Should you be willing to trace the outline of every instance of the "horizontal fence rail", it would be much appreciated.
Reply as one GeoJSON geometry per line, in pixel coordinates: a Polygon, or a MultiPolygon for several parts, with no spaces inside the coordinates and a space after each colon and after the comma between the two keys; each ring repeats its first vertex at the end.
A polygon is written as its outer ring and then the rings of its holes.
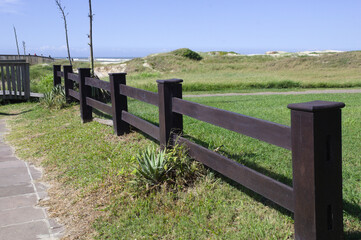
{"type": "Polygon", "coordinates": [[[110,115],[112,115],[112,107],[104,103],[88,97],[86,97],[86,104],[90,106],[106,113],[110,115]]]}
{"type": "Polygon", "coordinates": [[[93,107],[113,116],[113,125],[115,134],[120,135],[128,133],[131,125],[158,141],[163,148],[173,146],[178,143],[186,146],[191,157],[218,172],[294,213],[294,219],[295,239],[339,240],[343,238],[342,195],[342,162],[341,139],[341,109],[344,103],[316,101],[306,103],[292,104],[288,106],[291,110],[291,127],[196,103],[188,101],[182,99],[182,79],[158,80],[158,93],[151,92],[126,86],[126,73],[115,73],[109,74],[110,83],[90,77],[90,69],[78,68],[78,74],[72,73],[72,66],[64,66],[64,71],[59,75],[60,65],[54,65],[54,85],[64,78],[65,91],[67,95],[79,100],[81,116],[83,122],[91,121],[93,107]],[[252,169],[182,137],[183,127],[183,115],[275,145],[292,151],[293,179],[293,187],[289,186],[252,169]],[[157,106],[159,115],[159,127],[143,119],[128,112],[127,96],[132,98],[157,106]],[[91,87],[100,88],[110,92],[111,98],[111,105],[99,101],[92,98],[91,87]],[[73,90],[75,81],[79,84],[79,92],[73,90]]]}
{"type": "Polygon", "coordinates": [[[283,207],[293,212],[293,191],[292,187],[288,186],[247,167],[212,151],[188,140],[182,137],[174,136],[174,141],[178,141],[179,144],[184,144],[188,149],[191,157],[201,162],[205,165],[250,189],[269,199],[283,207]]]}
{"type": "Polygon", "coordinates": [[[110,91],[110,83],[108,82],[93,78],[87,78],[89,77],[85,78],[85,85],[91,86],[97,88],[107,90],[105,91],[110,91]]]}
{"type": "Polygon", "coordinates": [[[147,121],[140,118],[132,114],[125,111],[122,111],[122,120],[133,126],[138,129],[150,136],[159,141],[159,127],[152,124],[147,121]]]}
{"type": "Polygon", "coordinates": [[[172,110],[177,113],[185,115],[223,128],[243,134],[286,149],[291,150],[291,134],[290,127],[259,119],[232,112],[211,107],[192,102],[177,98],[173,98],[173,106],[172,110]]]}
{"type": "Polygon", "coordinates": [[[60,71],[57,71],[57,76],[60,77],[64,77],[64,73],[60,71]]]}
{"type": "Polygon", "coordinates": [[[153,105],[158,106],[158,94],[153,92],[148,91],[131,87],[124,85],[121,84],[120,87],[120,94],[123,95],[142,101],[153,105]]]}
{"type": "Polygon", "coordinates": [[[68,79],[73,81],[77,83],[79,83],[79,78],[77,74],[73,73],[68,73],[68,79]]]}
{"type": "Polygon", "coordinates": [[[69,95],[78,100],[80,99],[80,95],[79,92],[75,91],[71,89],[67,90],[69,91],[69,95]]]}

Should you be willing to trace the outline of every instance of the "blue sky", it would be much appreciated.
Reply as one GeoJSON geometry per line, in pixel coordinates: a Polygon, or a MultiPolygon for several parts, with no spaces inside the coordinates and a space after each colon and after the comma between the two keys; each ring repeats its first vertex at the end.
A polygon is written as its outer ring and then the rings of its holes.
{"type": "MultiPolygon", "coordinates": [[[[357,0],[334,1],[330,0],[304,0],[300,1],[292,0],[263,0],[134,0],[92,0],[94,19],[93,27],[94,37],[94,53],[96,57],[144,56],[151,53],[168,51],[183,47],[187,47],[197,51],[208,51],[219,50],[234,51],[245,54],[252,53],[261,53],[272,50],[294,51],[335,49],[336,50],[361,50],[361,1],[357,0]]],[[[55,56],[66,56],[65,34],[61,16],[53,0],[0,0],[0,19],[2,30],[0,41],[0,54],[16,54],[16,45],[12,26],[16,26],[20,48],[22,52],[22,41],[26,42],[27,52],[55,56]]],[[[70,46],[72,56],[89,56],[87,32],[89,31],[88,0],[62,0],[62,4],[66,6],[70,46]]]]}

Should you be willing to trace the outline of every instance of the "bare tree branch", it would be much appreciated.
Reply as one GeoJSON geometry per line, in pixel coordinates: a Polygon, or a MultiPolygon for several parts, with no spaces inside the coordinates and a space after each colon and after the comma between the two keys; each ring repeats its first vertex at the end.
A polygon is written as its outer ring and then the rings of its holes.
{"type": "Polygon", "coordinates": [[[15,26],[13,26],[15,36],[17,48],[17,52],[19,57],[20,57],[19,47],[18,42],[16,30],[15,26]]]}
{"type": "Polygon", "coordinates": [[[88,36],[90,40],[89,44],[90,48],[90,53],[91,69],[91,74],[94,78],[94,64],[93,49],[92,32],[92,26],[93,16],[94,16],[92,12],[91,0],[89,0],[89,13],[88,17],[90,18],[90,29],[89,34],[88,36]]]}
{"type": "Polygon", "coordinates": [[[66,16],[68,16],[69,13],[66,13],[65,15],[65,6],[62,6],[61,4],[61,0],[55,0],[55,2],[58,8],[62,15],[62,17],[64,21],[65,32],[66,38],[67,50],[68,54],[69,64],[72,65],[72,61],[71,60],[69,44],[68,37],[67,25],[66,16]]]}

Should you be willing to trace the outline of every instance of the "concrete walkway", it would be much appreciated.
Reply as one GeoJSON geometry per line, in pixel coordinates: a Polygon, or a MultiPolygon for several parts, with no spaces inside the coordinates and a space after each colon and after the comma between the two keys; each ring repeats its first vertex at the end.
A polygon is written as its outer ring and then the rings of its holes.
{"type": "Polygon", "coordinates": [[[252,95],[250,96],[257,95],[293,95],[314,94],[319,94],[340,93],[361,93],[361,89],[328,89],[324,90],[320,89],[322,90],[314,90],[296,91],[276,92],[265,92],[245,93],[223,93],[207,94],[189,95],[185,95],[182,97],[208,97],[227,96],[245,96],[252,95]]]}
{"type": "Polygon", "coordinates": [[[42,184],[35,181],[41,178],[41,172],[29,164],[15,157],[12,148],[4,142],[4,135],[7,131],[4,120],[0,120],[0,240],[20,240],[53,239],[59,239],[63,230],[64,229],[53,220],[48,218],[45,209],[37,206],[39,200],[43,199],[47,196],[46,187],[42,184]]]}

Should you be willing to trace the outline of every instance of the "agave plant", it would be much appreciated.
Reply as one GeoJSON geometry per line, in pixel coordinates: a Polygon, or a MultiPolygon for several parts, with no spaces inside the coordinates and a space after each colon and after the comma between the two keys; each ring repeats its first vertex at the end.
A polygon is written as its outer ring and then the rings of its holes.
{"type": "Polygon", "coordinates": [[[41,98],[41,103],[47,107],[50,108],[58,108],[58,109],[62,108],[66,105],[65,90],[63,86],[59,85],[55,86],[54,86],[52,90],[50,92],[44,93],[44,96],[42,100],[41,98]]]}
{"type": "Polygon", "coordinates": [[[152,148],[147,148],[144,152],[140,152],[137,157],[137,160],[139,165],[137,171],[138,174],[153,184],[157,184],[161,182],[164,178],[167,172],[168,171],[166,166],[167,162],[167,155],[165,151],[157,151],[156,149],[152,148]]]}

